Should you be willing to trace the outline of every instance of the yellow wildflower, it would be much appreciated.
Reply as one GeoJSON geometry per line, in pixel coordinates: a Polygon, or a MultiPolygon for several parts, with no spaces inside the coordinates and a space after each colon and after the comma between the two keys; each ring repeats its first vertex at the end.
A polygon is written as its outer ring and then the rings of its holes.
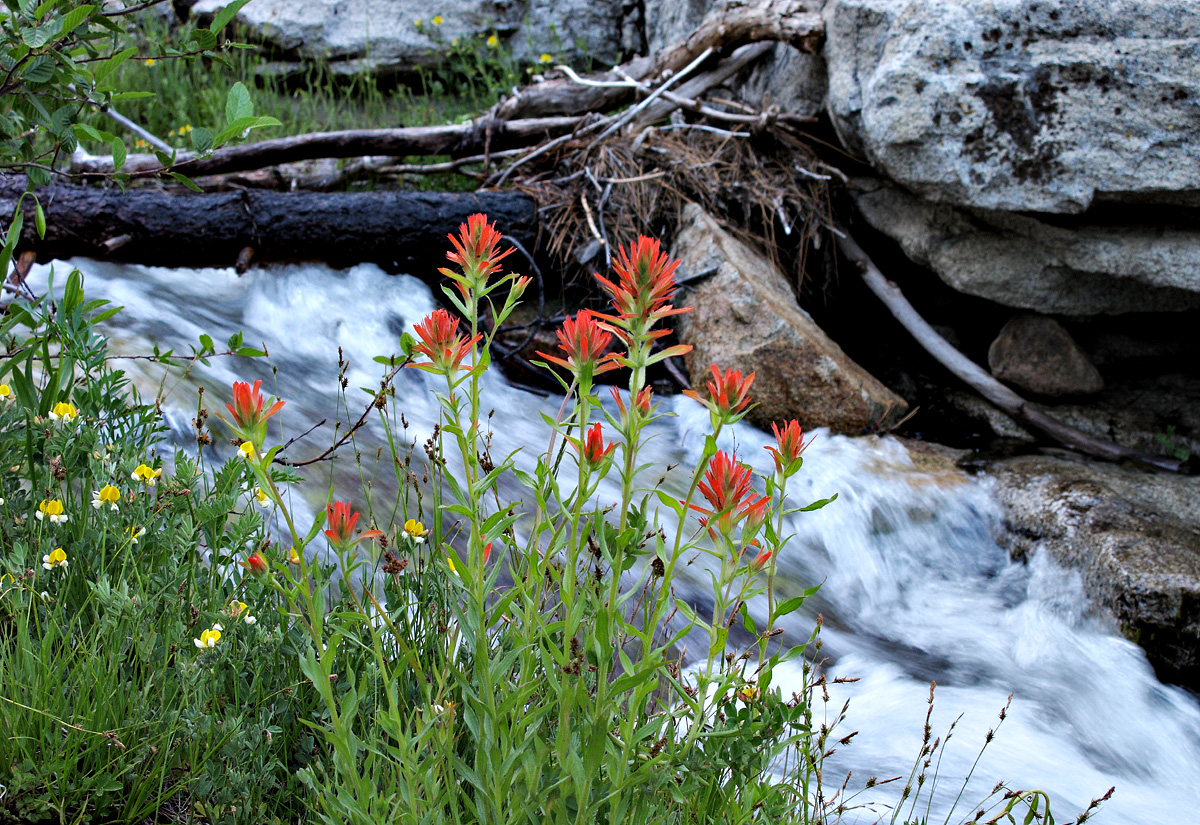
{"type": "Polygon", "coordinates": [[[131,544],[137,544],[139,538],[143,536],[146,532],[144,527],[135,526],[128,527],[125,532],[130,536],[131,544]]]}
{"type": "Polygon", "coordinates": [[[35,516],[39,521],[48,518],[51,523],[64,523],[68,521],[68,517],[63,510],[63,504],[61,500],[56,499],[52,500],[43,500],[38,506],[38,510],[35,516]]]}
{"type": "Polygon", "coordinates": [[[120,491],[114,485],[106,485],[99,490],[93,492],[92,506],[97,509],[109,504],[111,510],[115,512],[119,511],[118,503],[120,499],[120,491]]]}
{"type": "Polygon", "coordinates": [[[737,692],[737,697],[747,704],[756,700],[759,695],[759,689],[754,683],[745,683],[737,692]]]}
{"type": "Polygon", "coordinates": [[[47,570],[52,570],[56,567],[61,567],[65,569],[69,565],[65,551],[60,547],[55,549],[49,554],[43,556],[43,568],[47,570]]]}
{"type": "Polygon", "coordinates": [[[491,34],[486,41],[486,45],[490,48],[497,48],[499,45],[499,40],[496,34],[491,34]]]}
{"type": "Polygon", "coordinates": [[[299,552],[295,546],[292,546],[289,551],[288,558],[288,562],[295,565],[300,565],[301,560],[299,552]]]}
{"type": "Polygon", "coordinates": [[[540,54],[539,61],[540,63],[545,64],[551,63],[553,59],[551,55],[547,53],[540,54]]]}
{"type": "Polygon", "coordinates": [[[204,649],[211,649],[220,641],[222,628],[221,624],[214,624],[212,629],[204,630],[201,634],[200,638],[194,639],[194,643],[197,648],[204,649]]]}
{"type": "Polygon", "coordinates": [[[436,26],[441,26],[443,22],[443,19],[441,15],[435,15],[432,19],[433,24],[436,26]]]}
{"type": "Polygon", "coordinates": [[[258,505],[264,508],[269,508],[272,502],[266,493],[260,488],[255,488],[253,496],[258,505]]]}
{"type": "Polygon", "coordinates": [[[0,401],[11,401],[14,397],[13,393],[9,385],[5,383],[0,383],[0,401]]]}
{"type": "Polygon", "coordinates": [[[418,18],[414,20],[414,26],[419,29],[421,28],[423,24],[423,20],[420,18],[418,18]]]}
{"type": "Polygon", "coordinates": [[[411,539],[418,544],[423,543],[428,533],[428,531],[421,522],[410,518],[405,523],[403,529],[403,536],[411,539]]]}
{"type": "Polygon", "coordinates": [[[149,144],[145,140],[139,139],[135,139],[134,144],[134,149],[143,149],[148,148],[149,144]]]}
{"type": "Polygon", "coordinates": [[[252,625],[257,623],[257,619],[252,615],[249,614],[246,603],[240,601],[234,598],[227,607],[227,614],[232,618],[236,620],[240,617],[246,624],[252,625]]]}
{"type": "Polygon", "coordinates": [[[456,37],[451,40],[451,45],[455,47],[459,45],[459,39],[460,38],[456,37]]]}
{"type": "Polygon", "coordinates": [[[151,487],[155,486],[157,479],[163,474],[161,469],[155,470],[144,464],[140,464],[135,469],[131,475],[132,479],[136,481],[141,481],[151,487]]]}
{"type": "Polygon", "coordinates": [[[67,402],[57,402],[49,414],[49,418],[56,423],[68,423],[78,417],[78,410],[71,404],[67,402]]]}
{"type": "Polygon", "coordinates": [[[239,453],[248,460],[253,458],[255,455],[255,448],[253,443],[249,441],[244,441],[239,448],[239,453]]]}
{"type": "Polygon", "coordinates": [[[178,135],[183,136],[189,132],[193,130],[193,128],[190,124],[186,124],[178,129],[178,135]]]}
{"type": "Polygon", "coordinates": [[[151,67],[155,65],[157,61],[152,58],[150,58],[143,61],[144,66],[151,67]]]}

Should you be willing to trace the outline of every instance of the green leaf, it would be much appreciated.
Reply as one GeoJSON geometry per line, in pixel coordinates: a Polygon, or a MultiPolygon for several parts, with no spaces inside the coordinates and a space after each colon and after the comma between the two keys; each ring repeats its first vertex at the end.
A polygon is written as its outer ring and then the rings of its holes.
{"type": "Polygon", "coordinates": [[[798,508],[798,512],[806,512],[818,510],[837,499],[838,494],[835,494],[831,497],[826,499],[822,499],[802,508],[798,508]]]}
{"type": "Polygon", "coordinates": [[[411,358],[412,356],[415,345],[415,340],[410,333],[405,332],[401,335],[400,342],[401,349],[406,358],[411,358]]]}
{"type": "Polygon", "coordinates": [[[44,83],[50,80],[54,76],[55,64],[52,58],[46,55],[43,55],[36,58],[28,64],[22,74],[22,78],[26,81],[32,83],[44,83]]]}
{"type": "Polygon", "coordinates": [[[208,128],[199,127],[194,129],[189,133],[194,148],[197,153],[205,154],[211,151],[214,145],[213,134],[208,128]]]}
{"type": "Polygon", "coordinates": [[[266,357],[266,352],[252,347],[244,346],[236,349],[236,354],[240,356],[251,357],[266,357]]]}
{"type": "Polygon", "coordinates": [[[193,32],[192,35],[194,37],[197,49],[203,51],[209,51],[216,47],[218,39],[216,34],[209,30],[200,29],[193,32]]]}
{"type": "Polygon", "coordinates": [[[215,352],[214,343],[210,335],[202,334],[198,337],[202,348],[201,352],[215,352]]]}
{"type": "Polygon", "coordinates": [[[109,133],[101,131],[87,124],[77,123],[74,127],[75,134],[79,140],[86,140],[107,143],[114,139],[115,136],[109,133]]]}
{"type": "Polygon", "coordinates": [[[260,117],[245,117],[237,119],[219,132],[214,138],[214,145],[218,147],[232,139],[240,136],[244,132],[254,128],[283,125],[277,119],[267,116],[260,117]]]}
{"type": "Polygon", "coordinates": [[[118,171],[124,166],[126,159],[126,149],[122,140],[114,137],[110,143],[113,159],[114,171],[118,171]]]}
{"type": "Polygon", "coordinates": [[[106,60],[96,69],[94,77],[97,85],[101,83],[114,71],[123,63],[137,52],[137,48],[129,48],[113,55],[106,60]]]}
{"type": "Polygon", "coordinates": [[[61,25],[61,33],[65,35],[71,32],[92,14],[96,8],[94,5],[82,5],[70,11],[62,18],[61,25]]]}
{"type": "Polygon", "coordinates": [[[50,24],[44,24],[35,28],[27,28],[22,31],[21,36],[23,41],[32,49],[37,49],[46,45],[58,32],[57,27],[50,24]]]}
{"type": "Polygon", "coordinates": [[[241,346],[243,341],[243,335],[240,330],[236,332],[229,338],[227,343],[230,350],[235,350],[241,346]]]}
{"type": "Polygon", "coordinates": [[[167,172],[166,174],[192,191],[199,193],[204,192],[199,186],[188,177],[176,172],[167,172]]]}
{"type": "Polygon", "coordinates": [[[215,34],[222,30],[250,0],[235,0],[223,8],[215,15],[213,20],[209,27],[209,31],[215,34]]]}
{"type": "Polygon", "coordinates": [[[128,91],[115,94],[111,98],[114,102],[118,101],[150,98],[155,97],[154,93],[143,91],[128,91]]]}
{"type": "Polygon", "coordinates": [[[253,114],[253,104],[249,92],[243,83],[239,81],[232,86],[228,92],[225,110],[227,122],[231,127],[238,121],[244,118],[250,118],[253,114]]]}

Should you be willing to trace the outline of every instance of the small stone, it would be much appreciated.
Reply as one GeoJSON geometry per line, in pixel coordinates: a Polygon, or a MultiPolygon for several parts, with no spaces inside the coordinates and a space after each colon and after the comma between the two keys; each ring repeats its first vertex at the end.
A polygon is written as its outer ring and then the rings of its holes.
{"type": "Polygon", "coordinates": [[[1098,371],[1067,331],[1054,319],[1044,316],[1023,313],[1015,316],[1004,326],[989,348],[988,361],[992,374],[997,378],[1029,392],[1052,397],[1093,394],[1103,389],[1103,380],[1098,371]]]}

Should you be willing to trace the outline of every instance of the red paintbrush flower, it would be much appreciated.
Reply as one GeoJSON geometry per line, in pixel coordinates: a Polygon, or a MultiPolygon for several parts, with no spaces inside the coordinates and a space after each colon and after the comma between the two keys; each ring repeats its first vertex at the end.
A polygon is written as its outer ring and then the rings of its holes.
{"type": "Polygon", "coordinates": [[[414,346],[413,351],[421,354],[428,358],[428,362],[412,363],[408,366],[431,372],[443,374],[450,374],[463,368],[462,361],[472,350],[475,344],[482,339],[482,335],[478,334],[469,340],[458,333],[459,319],[443,309],[437,309],[414,328],[422,341],[414,346]]]}
{"type": "Polygon", "coordinates": [[[603,439],[602,427],[600,423],[595,423],[587,432],[580,449],[583,460],[592,468],[599,466],[615,448],[616,443],[610,443],[606,446],[603,439]]]}
{"type": "Polygon", "coordinates": [[[752,474],[750,468],[737,462],[736,456],[731,456],[719,450],[710,461],[709,466],[698,488],[712,509],[693,504],[690,508],[706,515],[700,521],[703,526],[709,527],[710,535],[716,535],[710,524],[713,519],[717,520],[716,530],[722,535],[728,536],[736,524],[750,514],[765,506],[766,497],[756,498],[752,485],[752,474]]]}
{"type": "Polygon", "coordinates": [[[770,561],[773,555],[772,551],[768,549],[762,549],[751,563],[751,569],[755,572],[761,571],[770,561]]]}
{"type": "Polygon", "coordinates": [[[514,251],[513,247],[497,252],[497,246],[503,235],[495,229],[495,224],[487,224],[487,217],[482,214],[474,214],[469,217],[466,223],[460,225],[459,236],[448,235],[453,251],[447,252],[447,258],[464,269],[462,276],[447,269],[440,269],[442,273],[454,281],[465,297],[472,288],[477,291],[483,288],[491,275],[499,271],[498,263],[514,251]]]}
{"type": "Polygon", "coordinates": [[[327,520],[328,528],[324,532],[330,544],[337,549],[344,551],[358,543],[365,540],[382,536],[383,532],[379,530],[367,530],[357,537],[354,536],[354,527],[361,514],[352,511],[350,502],[334,502],[327,506],[327,520]]]}
{"type": "Polygon", "coordinates": [[[264,556],[260,552],[255,551],[244,561],[239,561],[238,564],[246,568],[252,574],[256,576],[261,576],[268,572],[269,566],[264,556]]]}
{"type": "Polygon", "coordinates": [[[557,334],[560,349],[567,355],[566,359],[539,352],[543,358],[570,371],[581,385],[590,381],[591,377],[617,368],[619,364],[614,360],[614,354],[604,355],[612,339],[612,334],[603,329],[597,322],[597,315],[588,310],[580,310],[573,319],[567,317],[557,334]]]}
{"type": "MultiPolygon", "coordinates": [[[[649,385],[641,389],[634,398],[631,409],[636,411],[644,419],[649,417],[652,409],[651,400],[652,389],[649,385]]],[[[615,386],[609,390],[617,405],[623,422],[627,419],[628,413],[619,390],[615,386]]]]}
{"type": "Polygon", "coordinates": [[[689,311],[691,308],[676,308],[666,304],[674,295],[676,287],[673,277],[680,262],[670,260],[668,254],[662,251],[659,240],[641,235],[636,242],[630,244],[629,249],[619,248],[613,266],[618,279],[615,283],[599,275],[595,277],[612,297],[612,305],[618,314],[618,322],[624,322],[621,326],[641,325],[644,331],[660,318],[689,311]]]}
{"type": "Polygon", "coordinates": [[[790,420],[782,429],[776,424],[772,422],[772,427],[778,446],[769,446],[764,447],[773,454],[776,466],[780,474],[790,475],[800,468],[797,463],[803,452],[811,442],[811,437],[807,443],[803,441],[803,432],[797,420],[790,420]]]}
{"type": "Polygon", "coordinates": [[[755,379],[756,373],[752,372],[744,378],[739,370],[727,370],[723,376],[716,365],[710,365],[713,379],[706,382],[710,398],[707,402],[694,390],[686,390],[684,394],[705,405],[713,416],[723,424],[733,423],[744,417],[750,404],[749,389],[755,379]]]}
{"type": "Polygon", "coordinates": [[[264,399],[260,391],[262,380],[257,380],[251,385],[245,382],[234,382],[232,386],[233,403],[225,405],[233,421],[218,413],[218,415],[242,441],[250,441],[260,449],[266,436],[267,419],[279,412],[285,405],[284,401],[271,399],[274,403],[263,413],[264,399]]]}

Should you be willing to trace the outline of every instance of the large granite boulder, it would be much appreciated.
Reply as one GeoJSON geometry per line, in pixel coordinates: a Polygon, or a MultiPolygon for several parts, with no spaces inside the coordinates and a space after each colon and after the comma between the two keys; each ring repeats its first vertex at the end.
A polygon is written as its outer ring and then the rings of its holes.
{"type": "Polygon", "coordinates": [[[830,112],[842,140],[889,177],[929,200],[994,210],[1077,213],[1102,200],[1190,203],[1200,188],[1200,143],[1195,112],[1200,96],[1200,4],[1170,0],[990,0],[830,0],[825,7],[830,112]]]}
{"type": "Polygon", "coordinates": [[[1152,473],[1064,457],[1028,456],[992,462],[986,469],[1006,510],[1006,540],[1015,556],[1039,550],[1050,552],[1060,563],[1080,570],[1093,600],[1114,613],[1125,635],[1143,647],[1161,677],[1200,688],[1200,479],[1152,473]]]}
{"type": "MultiPolygon", "coordinates": [[[[578,63],[589,57],[602,62],[615,61],[621,48],[622,0],[459,0],[442,4],[411,0],[257,0],[240,9],[236,18],[255,37],[294,61],[329,60],[336,70],[404,71],[434,64],[453,40],[477,39],[494,31],[510,46],[516,58],[534,61],[543,53],[578,63]],[[433,22],[434,16],[442,18],[439,26],[433,22]]],[[[229,0],[198,0],[192,8],[193,16],[211,15],[229,0]]]]}
{"type": "Polygon", "coordinates": [[[981,297],[1009,306],[1062,315],[1087,315],[1179,310],[1200,307],[1200,231],[1188,226],[1137,225],[1138,208],[1130,208],[1127,226],[1044,220],[1031,215],[930,202],[882,179],[857,179],[850,190],[860,213],[871,225],[897,241],[910,259],[933,270],[940,278],[957,291],[981,297]]]}
{"type": "Polygon", "coordinates": [[[702,387],[711,366],[757,373],[752,393],[758,405],[748,418],[760,427],[795,418],[805,430],[826,426],[839,433],[858,434],[900,418],[908,404],[848,357],[799,306],[784,275],[767,260],[722,229],[696,205],[687,206],[673,247],[681,262],[676,278],[686,285],[674,302],[694,309],[673,319],[681,340],[694,346],[685,361],[697,387],[702,387]]]}

